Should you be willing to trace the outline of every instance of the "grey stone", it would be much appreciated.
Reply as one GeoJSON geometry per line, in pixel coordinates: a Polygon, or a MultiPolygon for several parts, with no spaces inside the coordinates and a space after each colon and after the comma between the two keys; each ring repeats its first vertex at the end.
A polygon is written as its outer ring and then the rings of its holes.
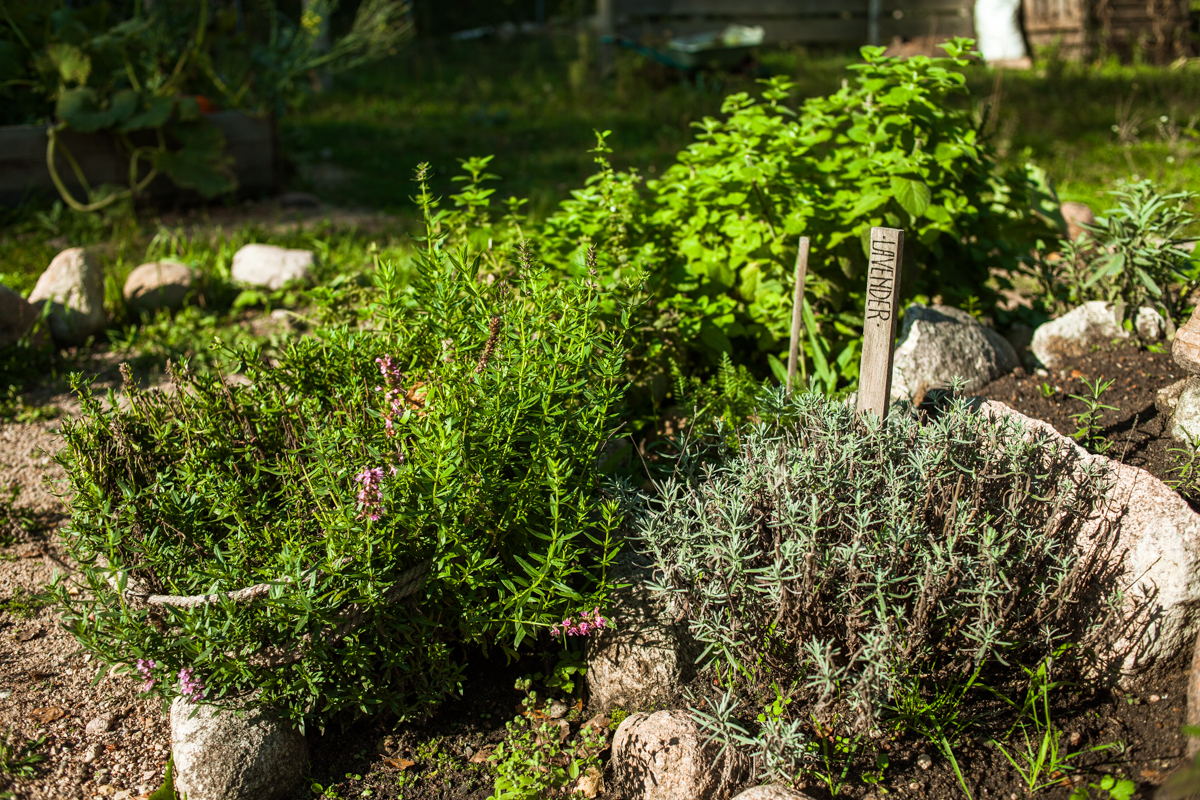
{"type": "Polygon", "coordinates": [[[728,800],[737,786],[749,776],[749,765],[732,746],[721,753],[721,744],[708,740],[708,736],[687,712],[672,710],[630,715],[622,722],[614,736],[611,761],[613,784],[609,789],[610,795],[628,800],[728,800]]]}
{"type": "MultiPolygon", "coordinates": [[[[23,337],[27,335],[40,315],[38,309],[14,291],[0,284],[0,349],[14,345],[23,337]]],[[[34,345],[39,346],[45,339],[44,335],[34,337],[34,345]]]]}
{"type": "Polygon", "coordinates": [[[1102,301],[1090,301],[1055,319],[1041,325],[1035,331],[1031,347],[1031,351],[1039,363],[1047,367],[1056,367],[1062,360],[1080,357],[1090,352],[1092,346],[1108,344],[1115,340],[1126,340],[1131,336],[1118,321],[1113,306],[1102,301]]]}
{"type": "Polygon", "coordinates": [[[1191,449],[1200,438],[1200,381],[1193,378],[1188,380],[1177,398],[1170,421],[1169,434],[1172,438],[1191,449]]]}
{"type": "Polygon", "coordinates": [[[809,796],[788,787],[773,784],[754,787],[739,793],[733,800],[812,800],[809,796]]]}
{"type": "Polygon", "coordinates": [[[49,317],[50,329],[55,341],[61,345],[77,345],[104,331],[107,320],[104,304],[104,284],[102,270],[95,258],[86,249],[77,247],[65,250],[58,254],[40,277],[27,301],[39,307],[44,302],[52,303],[49,317]]]}
{"type": "Polygon", "coordinates": [[[1200,374],[1200,304],[1196,304],[1191,316],[1186,324],[1176,332],[1172,347],[1173,360],[1190,374],[1200,374]]]}
{"type": "Polygon", "coordinates": [[[138,312],[152,312],[161,308],[177,309],[183,304],[186,296],[193,287],[195,276],[191,268],[181,263],[170,261],[158,261],[143,264],[134,269],[126,279],[123,289],[124,298],[129,306],[138,312]]]}
{"type": "Polygon", "coordinates": [[[893,356],[892,399],[913,399],[931,389],[945,388],[957,377],[966,381],[966,391],[973,391],[1019,367],[1019,361],[1013,346],[998,333],[984,326],[966,312],[951,307],[939,305],[930,307],[914,303],[906,310],[899,343],[893,356]]]}
{"type": "Polygon", "coordinates": [[[1119,585],[1122,590],[1120,609],[1125,621],[1107,629],[1095,647],[1102,663],[1115,667],[1120,677],[1138,673],[1157,663],[1169,663],[1191,646],[1200,630],[1200,584],[1193,577],[1200,573],[1200,517],[1179,494],[1145,470],[1090,453],[1056,431],[1049,423],[1025,417],[1002,403],[988,401],[980,404],[981,413],[1014,417],[1023,427],[1027,438],[1059,443],[1068,455],[1072,473],[1077,477],[1087,465],[1107,470],[1110,487],[1105,504],[1084,525],[1077,538],[1076,551],[1082,562],[1102,564],[1111,577],[1111,585],[1095,586],[1093,615],[1099,620],[1105,616],[1104,595],[1119,585]]]}
{"type": "Polygon", "coordinates": [[[1161,340],[1164,336],[1166,331],[1166,320],[1157,310],[1147,307],[1141,307],[1134,316],[1134,329],[1141,341],[1154,342],[1161,340]]]}
{"type": "Polygon", "coordinates": [[[207,704],[194,705],[181,697],[172,703],[170,713],[174,784],[177,792],[185,793],[189,800],[285,800],[301,787],[309,766],[309,750],[305,738],[274,710],[256,705],[222,706],[207,704]]]}
{"type": "Polygon", "coordinates": [[[1173,414],[1180,396],[1189,383],[1198,383],[1200,379],[1189,376],[1157,391],[1155,399],[1155,407],[1158,412],[1168,418],[1173,414]]]}
{"type": "Polygon", "coordinates": [[[108,713],[96,717],[89,721],[85,727],[85,733],[92,737],[99,736],[111,730],[116,718],[114,714],[108,713]]]}
{"type": "Polygon", "coordinates": [[[273,291],[279,289],[292,280],[311,284],[315,255],[309,250],[287,249],[271,245],[259,244],[250,244],[242,247],[235,254],[232,262],[231,273],[234,282],[250,286],[264,288],[273,291]]]}
{"type": "Polygon", "coordinates": [[[587,669],[585,676],[592,706],[602,710],[642,703],[669,696],[689,677],[698,650],[684,623],[673,623],[669,608],[645,584],[651,577],[651,569],[640,564],[636,555],[627,548],[615,560],[609,572],[611,585],[629,584],[613,591],[605,616],[613,622],[598,635],[590,637],[586,647],[587,669]]]}

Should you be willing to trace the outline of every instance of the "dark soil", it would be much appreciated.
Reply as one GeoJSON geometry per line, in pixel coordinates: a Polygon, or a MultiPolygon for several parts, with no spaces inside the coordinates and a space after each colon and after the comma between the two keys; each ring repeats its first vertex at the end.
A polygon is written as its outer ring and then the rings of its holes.
{"type": "Polygon", "coordinates": [[[1188,457],[1179,451],[1180,445],[1167,435],[1165,418],[1155,407],[1156,392],[1187,376],[1173,361],[1168,347],[1150,349],[1131,344],[1101,349],[1066,363],[1047,374],[1030,374],[1020,369],[985,386],[977,392],[979,396],[1004,403],[1024,415],[1048,422],[1064,435],[1073,436],[1081,427],[1074,417],[1085,410],[1085,403],[1072,397],[1088,395],[1086,382],[1113,381],[1100,402],[1115,409],[1103,412],[1101,437],[1109,443],[1106,456],[1146,470],[1178,489],[1196,510],[1200,510],[1196,494],[1177,481],[1179,467],[1188,457]]]}

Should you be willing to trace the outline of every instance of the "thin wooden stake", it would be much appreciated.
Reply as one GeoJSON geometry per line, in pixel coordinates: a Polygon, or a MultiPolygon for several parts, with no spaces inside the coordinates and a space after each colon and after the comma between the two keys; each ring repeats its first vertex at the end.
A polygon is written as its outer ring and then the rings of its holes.
{"type": "Polygon", "coordinates": [[[799,358],[800,335],[803,325],[803,301],[810,246],[810,239],[806,235],[799,238],[799,246],[795,266],[795,278],[793,311],[791,323],[790,342],[787,371],[786,390],[790,394],[796,377],[799,358]]]}
{"type": "Polygon", "coordinates": [[[904,230],[876,227],[871,229],[871,234],[863,344],[857,400],[858,413],[870,412],[881,419],[885,417],[890,400],[893,353],[896,334],[904,234],[904,230]]]}

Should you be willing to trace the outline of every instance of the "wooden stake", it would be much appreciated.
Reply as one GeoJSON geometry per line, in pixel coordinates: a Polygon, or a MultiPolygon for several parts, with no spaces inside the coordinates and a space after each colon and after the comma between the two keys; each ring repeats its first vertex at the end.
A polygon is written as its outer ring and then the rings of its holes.
{"type": "Polygon", "coordinates": [[[871,229],[870,250],[865,311],[864,334],[857,401],[858,413],[869,412],[883,419],[889,406],[894,345],[896,333],[904,234],[903,230],[877,227],[871,229]]]}
{"type": "Polygon", "coordinates": [[[800,333],[803,325],[803,319],[802,315],[805,283],[810,245],[809,237],[804,236],[799,239],[799,247],[795,265],[795,278],[793,312],[791,321],[790,342],[787,371],[786,392],[790,394],[796,377],[799,358],[800,333]]]}

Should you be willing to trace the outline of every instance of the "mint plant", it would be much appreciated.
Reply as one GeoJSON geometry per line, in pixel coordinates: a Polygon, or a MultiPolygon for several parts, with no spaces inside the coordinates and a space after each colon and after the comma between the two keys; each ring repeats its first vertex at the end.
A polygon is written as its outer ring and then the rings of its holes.
{"type": "Polygon", "coordinates": [[[872,735],[887,727],[937,739],[948,748],[971,722],[959,712],[963,698],[980,680],[997,685],[1013,679],[1008,662],[1033,663],[1065,641],[1089,648],[1108,622],[1081,612],[1079,602],[1116,567],[1077,558],[1074,541],[1107,492],[1106,469],[1097,462],[1078,464],[1072,449],[1007,417],[974,412],[964,398],[947,402],[931,417],[898,409],[883,422],[857,420],[853,409],[811,391],[786,399],[781,392],[766,399],[759,423],[740,430],[736,450],[722,437],[695,443],[679,457],[677,473],[656,483],[656,495],[635,512],[637,543],[655,563],[654,587],[706,647],[700,660],[724,693],[695,714],[718,740],[754,754],[761,779],[791,781],[801,774],[838,780],[850,763],[874,770],[872,735]],[[740,711],[778,701],[781,712],[757,723],[740,711]]]}
{"type": "MultiPolygon", "coordinates": [[[[743,92],[726,98],[722,119],[705,118],[696,139],[658,179],[644,183],[639,173],[614,170],[607,159],[606,133],[597,148],[598,172],[547,220],[538,244],[549,263],[570,274],[579,274],[587,245],[599,247],[602,284],[638,271],[646,275],[644,311],[634,324],[649,337],[637,354],[652,375],[666,373],[672,359],[685,366],[714,366],[722,353],[734,351],[733,341],[782,362],[789,333],[792,271],[799,235],[812,238],[808,296],[814,314],[805,348],[827,391],[853,383],[857,372],[866,241],[871,226],[885,225],[907,229],[904,297],[941,295],[952,304],[981,293],[993,267],[1016,269],[1030,240],[1051,238],[1054,231],[1036,212],[1055,215],[1058,202],[1032,169],[1002,171],[968,111],[956,109],[954,99],[966,92],[964,75],[971,40],[957,39],[946,45],[946,58],[888,58],[882,48],[862,48],[864,63],[851,66],[852,76],[835,95],[807,99],[799,109],[788,104],[794,86],[779,76],[763,82],[761,100],[743,92]]],[[[647,390],[663,392],[670,387],[647,376],[647,390]]]]}
{"type": "Polygon", "coordinates": [[[126,375],[125,402],[102,402],[74,375],[83,414],[63,426],[66,446],[60,456],[75,499],[63,543],[81,566],[78,598],[63,580],[53,587],[67,626],[85,649],[124,669],[164,699],[185,695],[203,702],[252,693],[259,702],[274,704],[302,726],[386,710],[405,718],[420,717],[459,686],[464,655],[498,653],[513,658],[523,644],[550,637],[551,626],[580,609],[604,608],[606,570],[617,548],[618,504],[604,495],[595,460],[613,432],[622,390],[621,326],[599,324],[600,291],[586,281],[552,281],[527,252],[492,281],[479,280],[479,258],[435,231],[429,218],[411,287],[391,263],[379,264],[370,309],[359,323],[327,326],[286,344],[271,361],[250,345],[226,349],[226,357],[247,385],[229,385],[219,367],[206,375],[172,363],[170,392],[142,392],[126,375]]]}

